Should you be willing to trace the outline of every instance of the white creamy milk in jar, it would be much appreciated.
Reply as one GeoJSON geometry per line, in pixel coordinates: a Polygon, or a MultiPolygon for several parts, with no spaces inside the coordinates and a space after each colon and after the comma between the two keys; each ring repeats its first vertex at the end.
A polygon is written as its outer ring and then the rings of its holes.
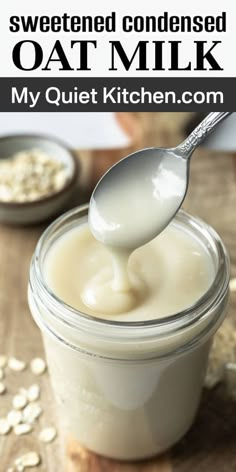
{"type": "Polygon", "coordinates": [[[229,276],[229,262],[223,243],[213,229],[200,220],[182,211],[178,213],[168,227],[158,236],[143,246],[125,250],[118,247],[106,247],[92,235],[88,223],[88,207],[84,206],[70,211],[58,219],[45,231],[38,244],[31,264],[29,288],[29,302],[32,314],[42,332],[52,383],[59,408],[59,412],[65,433],[96,453],[122,460],[136,460],[149,457],[166,450],[182,437],[189,429],[194,419],[199,402],[206,369],[209,350],[214,334],[224,319],[227,300],[229,276]]]}

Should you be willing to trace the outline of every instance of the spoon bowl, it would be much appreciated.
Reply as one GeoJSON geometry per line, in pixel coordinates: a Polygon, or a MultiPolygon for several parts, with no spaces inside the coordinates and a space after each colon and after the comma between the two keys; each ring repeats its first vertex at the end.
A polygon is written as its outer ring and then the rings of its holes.
{"type": "Polygon", "coordinates": [[[149,148],[134,153],[123,159],[117,164],[110,168],[97,185],[90,202],[89,221],[90,228],[95,237],[103,243],[108,245],[130,249],[134,249],[150,241],[166,227],[180,207],[187,190],[189,166],[187,160],[175,153],[175,149],[149,148]]]}
{"type": "Polygon", "coordinates": [[[129,155],[110,168],[97,184],[91,198],[89,208],[89,227],[95,238],[108,246],[125,249],[129,251],[147,243],[159,234],[171,221],[183,203],[188,188],[189,178],[190,159],[194,150],[217,125],[225,118],[230,115],[230,112],[210,113],[188,137],[185,141],[175,148],[168,149],[162,148],[147,148],[129,155]]]}

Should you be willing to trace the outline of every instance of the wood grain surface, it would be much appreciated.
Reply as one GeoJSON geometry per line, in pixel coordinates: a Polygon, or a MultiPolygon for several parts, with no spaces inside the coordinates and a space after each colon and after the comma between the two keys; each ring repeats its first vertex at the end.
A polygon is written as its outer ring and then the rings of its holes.
{"type": "MultiPolygon", "coordinates": [[[[54,443],[46,445],[39,444],[37,437],[41,427],[57,423],[57,414],[47,373],[38,380],[42,387],[42,401],[44,412],[32,434],[17,438],[13,433],[0,438],[0,472],[6,472],[16,457],[29,450],[38,450],[42,459],[40,467],[29,470],[45,472],[131,472],[236,472],[236,403],[230,399],[222,386],[204,393],[197,418],[191,430],[181,442],[163,457],[150,461],[136,464],[122,463],[107,460],[87,452],[76,443],[70,442],[67,450],[68,456],[65,464],[63,460],[63,451],[64,445],[60,434],[54,443]]],[[[27,287],[29,264],[36,243],[45,225],[23,228],[0,225],[0,352],[15,356],[29,362],[34,356],[44,356],[40,333],[30,315],[27,302],[27,287]]],[[[215,153],[201,149],[195,153],[192,164],[190,187],[184,207],[203,218],[219,232],[230,252],[233,276],[236,276],[236,156],[229,154],[215,153]]],[[[128,152],[143,145],[156,145],[167,146],[177,144],[181,138],[182,128],[188,116],[184,114],[149,114],[143,113],[135,116],[119,116],[119,120],[134,138],[133,148],[116,151],[81,152],[80,157],[83,164],[83,173],[78,198],[73,205],[87,200],[92,186],[105,169],[128,152]],[[138,131],[134,131],[132,117],[136,120],[138,131]]],[[[27,368],[23,373],[8,373],[6,379],[9,394],[0,396],[0,417],[4,416],[10,405],[13,393],[21,386],[28,386],[35,381],[27,368]]],[[[235,320],[236,295],[232,295],[229,308],[229,317],[235,320]]]]}

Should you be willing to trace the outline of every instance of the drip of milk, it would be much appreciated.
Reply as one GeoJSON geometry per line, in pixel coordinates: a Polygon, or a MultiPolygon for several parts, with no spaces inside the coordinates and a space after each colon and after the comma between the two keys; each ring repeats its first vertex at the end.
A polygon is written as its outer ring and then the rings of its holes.
{"type": "MultiPolygon", "coordinates": [[[[103,312],[107,306],[106,297],[112,297],[116,301],[117,313],[125,312],[135,306],[139,298],[137,291],[131,282],[127,268],[130,255],[135,249],[147,243],[163,231],[173,217],[182,200],[186,185],[186,166],[183,160],[170,152],[157,166],[154,149],[145,162],[145,170],[143,163],[143,157],[138,154],[129,162],[129,171],[126,175],[123,169],[119,177],[120,167],[115,168],[115,177],[109,177],[109,185],[98,187],[91,199],[89,210],[89,228],[96,239],[104,244],[111,254],[113,265],[113,278],[109,282],[103,273],[97,275],[90,281],[83,294],[83,300],[86,305],[103,312]],[[133,166],[133,172],[130,172],[130,166],[133,166]]],[[[141,285],[141,293],[145,291],[141,285]]]]}

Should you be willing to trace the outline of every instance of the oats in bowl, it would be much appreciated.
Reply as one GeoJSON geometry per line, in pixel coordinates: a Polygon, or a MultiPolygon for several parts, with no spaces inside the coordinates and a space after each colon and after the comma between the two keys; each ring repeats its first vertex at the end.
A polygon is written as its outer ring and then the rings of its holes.
{"type": "Polygon", "coordinates": [[[16,224],[30,224],[45,221],[62,212],[66,209],[78,183],[79,167],[79,163],[77,157],[62,143],[58,140],[52,137],[32,135],[12,135],[0,137],[0,221],[16,224]]]}
{"type": "Polygon", "coordinates": [[[7,202],[22,202],[33,201],[61,190],[64,186],[69,176],[67,167],[64,163],[60,162],[50,155],[39,149],[32,149],[18,152],[8,158],[0,160],[0,200],[7,202]]]}

